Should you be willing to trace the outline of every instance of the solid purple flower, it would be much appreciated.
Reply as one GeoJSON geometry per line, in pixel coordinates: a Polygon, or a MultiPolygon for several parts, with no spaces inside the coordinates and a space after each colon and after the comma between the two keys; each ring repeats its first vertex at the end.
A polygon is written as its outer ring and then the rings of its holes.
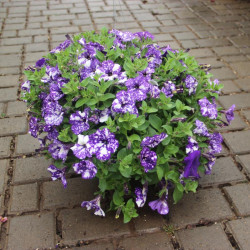
{"type": "Polygon", "coordinates": [[[144,168],[144,171],[147,172],[150,170],[151,170],[156,166],[157,162],[157,154],[155,152],[150,150],[149,148],[145,147],[144,147],[141,152],[140,154],[140,158],[141,164],[144,168]]]}
{"type": "Polygon", "coordinates": [[[198,103],[200,106],[200,111],[202,115],[211,119],[216,119],[218,115],[217,110],[217,105],[214,103],[210,103],[208,99],[205,96],[204,98],[199,100],[198,103]]]}
{"type": "Polygon", "coordinates": [[[194,94],[195,94],[197,86],[198,86],[198,82],[196,78],[190,75],[187,75],[184,81],[185,83],[186,88],[190,89],[189,90],[189,95],[194,94]]]}
{"type": "Polygon", "coordinates": [[[35,65],[36,68],[41,68],[46,65],[46,59],[44,58],[42,58],[38,60],[35,65]]]}
{"type": "Polygon", "coordinates": [[[67,155],[69,150],[69,146],[56,139],[54,139],[53,143],[50,144],[48,148],[48,150],[52,157],[57,160],[61,160],[65,161],[67,159],[67,155]]]}
{"type": "Polygon", "coordinates": [[[70,115],[70,119],[69,122],[72,126],[71,125],[71,130],[72,130],[74,134],[78,135],[84,131],[87,131],[89,128],[90,127],[88,121],[88,111],[84,110],[83,112],[79,111],[77,111],[74,113],[70,115]]]}
{"type": "Polygon", "coordinates": [[[39,119],[35,117],[31,117],[29,121],[29,132],[31,135],[32,136],[35,138],[37,138],[38,135],[40,131],[41,127],[38,122],[39,122],[39,119]]]}
{"type": "Polygon", "coordinates": [[[174,83],[171,82],[173,81],[168,81],[164,83],[164,87],[161,89],[161,93],[162,92],[167,96],[165,97],[170,97],[170,99],[173,95],[175,91],[176,93],[176,87],[174,83]]]}
{"type": "Polygon", "coordinates": [[[188,140],[188,144],[186,146],[186,153],[188,154],[198,150],[198,145],[197,141],[196,141],[191,137],[189,135],[188,140]]]}
{"type": "Polygon", "coordinates": [[[106,161],[106,160],[110,159],[112,153],[114,153],[117,149],[119,145],[118,139],[117,141],[115,138],[115,134],[110,132],[109,129],[105,128],[101,129],[103,130],[98,129],[95,133],[90,135],[89,138],[90,139],[88,144],[89,148],[89,152],[92,154],[96,154],[96,158],[102,161],[106,161]]]}
{"type": "Polygon", "coordinates": [[[73,164],[73,168],[76,173],[81,175],[83,179],[90,179],[94,178],[97,172],[97,168],[96,167],[91,161],[87,160],[83,160],[78,163],[73,164]]]}
{"type": "Polygon", "coordinates": [[[94,214],[99,216],[103,216],[104,218],[105,214],[103,210],[102,210],[100,205],[101,195],[98,195],[96,198],[90,201],[83,201],[81,205],[82,207],[86,207],[87,209],[88,210],[93,209],[95,210],[94,214]]]}
{"type": "Polygon", "coordinates": [[[66,173],[66,167],[65,167],[61,169],[58,168],[52,164],[48,167],[48,171],[50,172],[52,176],[51,177],[53,181],[58,180],[56,179],[61,179],[62,183],[65,189],[67,187],[67,183],[65,175],[66,173]]]}
{"type": "Polygon", "coordinates": [[[78,140],[77,144],[76,144],[70,149],[72,150],[74,155],[78,158],[83,160],[84,159],[88,157],[91,157],[92,155],[89,151],[88,147],[90,147],[88,143],[89,143],[89,137],[87,134],[86,136],[82,135],[78,135],[78,140]]]}
{"type": "Polygon", "coordinates": [[[117,113],[124,113],[124,114],[128,112],[131,114],[138,114],[138,111],[135,105],[135,101],[133,100],[133,96],[129,92],[122,90],[116,94],[116,99],[113,101],[112,106],[112,111],[116,112],[117,113]]]}
{"type": "Polygon", "coordinates": [[[209,152],[209,153],[214,154],[220,153],[222,150],[222,145],[221,145],[223,141],[223,138],[220,133],[217,132],[210,135],[209,148],[208,146],[209,152]]]}
{"type": "Polygon", "coordinates": [[[145,77],[141,76],[137,76],[139,77],[128,79],[125,84],[129,93],[130,93],[132,98],[137,101],[142,101],[146,99],[147,97],[147,93],[148,93],[150,89],[150,85],[145,77]]]}
{"type": "Polygon", "coordinates": [[[195,122],[196,127],[193,131],[194,133],[199,135],[202,136],[209,137],[210,135],[206,126],[203,122],[197,119],[195,122]]]}
{"type": "Polygon", "coordinates": [[[168,197],[168,195],[163,195],[162,197],[154,201],[149,202],[149,206],[150,206],[152,210],[157,210],[158,213],[162,215],[165,215],[169,213],[169,209],[167,201],[168,197]]]}
{"type": "Polygon", "coordinates": [[[139,207],[143,207],[145,204],[147,197],[148,188],[148,184],[146,181],[145,184],[144,184],[142,189],[140,188],[135,188],[136,202],[137,206],[139,207]]]}
{"type": "Polygon", "coordinates": [[[195,178],[200,178],[199,174],[198,173],[198,168],[200,164],[199,157],[200,159],[201,151],[197,150],[188,154],[188,156],[184,158],[184,162],[185,166],[184,170],[183,177],[188,178],[190,177],[195,178]]]}
{"type": "Polygon", "coordinates": [[[220,111],[223,113],[224,113],[228,122],[229,125],[233,119],[234,121],[234,115],[235,105],[233,104],[229,109],[225,111],[220,111]]]}
{"type": "Polygon", "coordinates": [[[142,140],[141,145],[141,147],[147,147],[154,148],[156,146],[166,138],[169,136],[164,132],[159,135],[155,135],[151,137],[146,137],[142,140]]]}

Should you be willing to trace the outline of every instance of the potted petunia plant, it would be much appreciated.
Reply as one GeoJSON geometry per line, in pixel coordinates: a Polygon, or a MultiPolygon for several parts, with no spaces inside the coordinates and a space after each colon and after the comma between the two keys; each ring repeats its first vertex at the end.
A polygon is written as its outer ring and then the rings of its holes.
{"type": "Polygon", "coordinates": [[[40,151],[54,160],[48,168],[53,180],[61,179],[63,186],[67,186],[66,175],[70,170],[81,176],[83,180],[97,178],[99,182],[99,189],[92,201],[82,201],[82,207],[94,210],[95,215],[106,216],[101,206],[102,199],[109,197],[109,208],[116,211],[117,218],[122,211],[125,223],[138,216],[136,207],[143,207],[146,203],[160,214],[169,214],[167,199],[171,188],[175,204],[181,199],[184,193],[195,192],[198,186],[198,180],[204,174],[210,174],[216,159],[215,155],[221,151],[222,136],[215,130],[217,126],[227,126],[234,118],[234,105],[228,110],[224,110],[215,103],[222,86],[218,80],[212,80],[207,67],[198,64],[196,60],[183,50],[174,50],[169,46],[161,47],[153,42],[153,35],[148,32],[139,32],[135,33],[103,29],[100,33],[87,32],[70,37],[43,58],[37,61],[35,66],[27,68],[24,72],[28,80],[22,84],[22,99],[28,103],[30,134],[39,140],[41,145],[40,151]],[[149,190],[157,198],[147,199],[149,190]],[[221,120],[224,114],[227,122],[221,120]]]}

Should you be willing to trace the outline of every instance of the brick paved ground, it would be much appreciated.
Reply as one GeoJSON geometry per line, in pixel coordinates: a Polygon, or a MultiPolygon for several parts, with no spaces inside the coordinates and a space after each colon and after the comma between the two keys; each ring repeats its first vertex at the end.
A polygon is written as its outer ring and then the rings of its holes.
{"type": "Polygon", "coordinates": [[[226,85],[219,103],[226,108],[235,103],[237,108],[236,117],[228,131],[222,130],[225,141],[224,150],[216,164],[213,174],[204,178],[200,183],[200,190],[195,194],[188,194],[178,205],[172,205],[170,214],[166,219],[147,209],[142,211],[139,218],[125,225],[111,215],[104,219],[96,217],[79,206],[82,200],[91,199],[97,183],[83,181],[79,178],[70,178],[67,190],[63,190],[61,182],[52,182],[46,169],[49,164],[42,155],[34,155],[34,148],[39,145],[27,133],[26,109],[24,104],[18,101],[19,84],[23,77],[21,73],[25,66],[33,63],[60,42],[64,40],[64,33],[72,33],[93,29],[99,30],[104,24],[110,28],[113,24],[113,0],[0,0],[0,20],[1,38],[0,61],[0,148],[0,213],[9,217],[8,222],[1,225],[1,249],[46,249],[55,248],[56,244],[63,248],[82,249],[226,249],[250,249],[250,188],[249,184],[250,170],[250,37],[250,2],[231,0],[199,0],[119,0],[115,0],[117,12],[116,28],[134,31],[145,29],[153,33],[160,44],[169,44],[174,48],[191,49],[191,54],[197,57],[200,63],[212,63],[212,73],[226,85]]]}

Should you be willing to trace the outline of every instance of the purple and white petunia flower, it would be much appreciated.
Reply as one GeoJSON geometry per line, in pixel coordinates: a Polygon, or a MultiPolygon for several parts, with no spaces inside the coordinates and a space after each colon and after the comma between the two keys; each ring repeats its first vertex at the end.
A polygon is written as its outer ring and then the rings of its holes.
{"type": "Polygon", "coordinates": [[[228,110],[224,110],[220,112],[223,113],[224,113],[226,117],[228,124],[230,124],[233,119],[234,121],[234,115],[235,105],[233,104],[228,110]]]}
{"type": "Polygon", "coordinates": [[[148,184],[146,181],[145,184],[144,184],[142,189],[140,188],[135,188],[136,202],[137,206],[139,207],[143,207],[145,204],[147,197],[148,188],[148,184]]]}
{"type": "Polygon", "coordinates": [[[147,50],[148,49],[145,55],[145,57],[149,59],[149,62],[154,64],[159,65],[162,63],[162,58],[161,60],[162,56],[160,49],[159,51],[159,46],[155,44],[148,44],[150,45],[146,45],[147,50]]]}
{"type": "Polygon", "coordinates": [[[39,125],[39,119],[35,117],[31,117],[29,121],[29,132],[31,135],[32,136],[36,139],[39,134],[41,129],[41,125],[39,125]]]}
{"type": "Polygon", "coordinates": [[[97,67],[96,71],[95,72],[96,74],[101,75],[99,79],[100,80],[102,79],[106,81],[110,81],[118,79],[118,83],[122,84],[126,82],[127,79],[126,72],[121,72],[121,67],[119,64],[115,64],[112,60],[106,60],[108,61],[103,61],[101,65],[97,67]]]}
{"type": "Polygon", "coordinates": [[[94,214],[99,216],[103,216],[104,218],[105,214],[103,210],[102,210],[100,205],[101,195],[98,195],[96,198],[90,201],[83,201],[81,205],[82,207],[86,207],[87,209],[88,210],[93,209],[95,210],[94,214]]]}
{"type": "Polygon", "coordinates": [[[196,128],[192,131],[196,134],[202,136],[209,137],[210,135],[206,126],[203,122],[197,119],[195,122],[196,128]]]}
{"type": "Polygon", "coordinates": [[[66,40],[58,46],[50,51],[51,54],[58,53],[63,50],[64,50],[72,44],[71,40],[68,39],[66,40]]]}
{"type": "Polygon", "coordinates": [[[30,81],[28,80],[24,82],[23,82],[21,86],[21,89],[29,93],[30,91],[30,81]]]}
{"type": "Polygon", "coordinates": [[[115,134],[110,132],[108,128],[103,128],[102,130],[98,129],[94,134],[89,135],[88,149],[89,149],[90,154],[96,154],[96,158],[102,161],[105,161],[111,158],[111,154],[115,152],[119,146],[119,142],[115,138],[115,134]]]}
{"type": "Polygon", "coordinates": [[[146,99],[147,97],[147,93],[148,93],[150,89],[150,85],[145,77],[141,76],[139,76],[135,78],[128,79],[125,84],[127,88],[127,92],[130,93],[132,98],[137,101],[142,101],[146,99]]]}
{"type": "Polygon", "coordinates": [[[191,137],[189,135],[188,140],[188,144],[186,146],[186,153],[189,154],[193,152],[198,150],[199,148],[198,149],[198,145],[197,141],[196,141],[191,137]]]}
{"type": "Polygon", "coordinates": [[[218,115],[217,110],[217,105],[213,102],[214,103],[210,103],[208,99],[205,96],[204,98],[199,100],[198,103],[200,106],[200,111],[202,115],[211,119],[216,119],[218,115]]]}
{"type": "Polygon", "coordinates": [[[215,163],[216,159],[216,157],[212,154],[207,154],[208,158],[207,156],[208,160],[208,164],[207,162],[206,167],[205,173],[206,175],[210,175],[212,171],[212,169],[215,163]]]}
{"type": "Polygon", "coordinates": [[[188,154],[188,156],[184,158],[184,162],[185,166],[183,174],[183,177],[188,178],[190,177],[195,178],[200,178],[200,177],[198,173],[198,168],[200,164],[200,162],[199,160],[201,155],[201,151],[197,150],[188,154]]]}
{"type": "Polygon", "coordinates": [[[124,114],[128,112],[131,114],[135,114],[138,115],[138,111],[135,105],[135,101],[133,100],[133,96],[129,92],[122,90],[116,94],[116,99],[113,101],[112,106],[112,111],[116,112],[117,113],[122,113],[124,114]]]}
{"type": "Polygon", "coordinates": [[[43,129],[43,131],[48,133],[47,136],[48,139],[50,140],[57,139],[57,138],[59,134],[55,126],[45,125],[43,129]]]}
{"type": "Polygon", "coordinates": [[[167,193],[166,195],[162,195],[162,197],[154,201],[149,202],[149,206],[150,206],[152,210],[157,210],[158,213],[162,215],[165,215],[169,213],[169,209],[167,201],[168,197],[167,193]]]}
{"type": "Polygon", "coordinates": [[[189,90],[189,95],[194,94],[195,94],[197,86],[198,86],[198,82],[196,78],[190,75],[187,75],[184,81],[185,83],[186,88],[190,89],[189,90]]]}
{"type": "Polygon", "coordinates": [[[86,44],[86,40],[84,38],[80,38],[82,39],[78,40],[78,43],[82,45],[83,46],[87,45],[86,44]]]}
{"type": "Polygon", "coordinates": [[[100,64],[99,60],[95,57],[96,55],[96,48],[88,44],[84,47],[84,52],[79,55],[78,58],[78,63],[82,65],[84,65],[85,68],[93,68],[93,65],[95,65],[95,67],[100,64]]]}
{"type": "Polygon", "coordinates": [[[76,144],[70,149],[72,150],[74,155],[78,158],[82,160],[83,160],[88,157],[92,157],[92,154],[90,153],[88,148],[90,147],[89,142],[89,137],[87,134],[86,136],[82,135],[78,135],[78,140],[77,144],[76,144]]]}
{"type": "Polygon", "coordinates": [[[154,37],[150,32],[144,31],[142,32],[137,32],[133,34],[141,39],[140,40],[146,39],[144,40],[148,39],[152,39],[153,41],[154,37]]]}
{"type": "Polygon", "coordinates": [[[84,131],[87,131],[90,127],[88,122],[88,118],[89,114],[88,115],[88,110],[84,110],[83,112],[79,111],[77,111],[74,113],[70,115],[70,119],[69,122],[72,126],[71,125],[71,130],[72,130],[74,134],[78,135],[84,131]]]}
{"type": "Polygon", "coordinates": [[[57,101],[57,100],[61,99],[64,95],[64,94],[61,89],[58,85],[57,83],[54,83],[50,84],[50,96],[52,99],[57,101]]]}
{"type": "Polygon", "coordinates": [[[208,147],[210,155],[211,154],[216,154],[221,152],[222,150],[222,145],[221,145],[223,141],[223,138],[220,133],[216,132],[211,135],[210,136],[209,147],[208,147]]]}
{"type": "Polygon", "coordinates": [[[173,95],[176,91],[176,87],[174,83],[172,81],[168,81],[164,83],[164,87],[161,89],[161,93],[162,91],[166,96],[167,97],[171,97],[169,98],[173,97],[173,95]]]}
{"type": "Polygon", "coordinates": [[[166,138],[169,136],[164,132],[159,135],[155,135],[151,137],[146,137],[142,140],[141,145],[141,147],[147,147],[154,148],[156,146],[166,138]]]}
{"type": "Polygon", "coordinates": [[[56,67],[47,66],[46,69],[46,73],[50,78],[51,80],[56,81],[61,75],[61,73],[58,67],[58,65],[54,66],[56,67]]]}
{"type": "Polygon", "coordinates": [[[145,147],[144,147],[141,152],[140,155],[140,160],[141,164],[144,168],[144,171],[147,172],[150,170],[154,169],[155,165],[156,167],[157,161],[157,155],[153,150],[152,152],[149,148],[145,147]]]}
{"type": "Polygon", "coordinates": [[[113,30],[109,31],[110,34],[114,34],[116,36],[117,40],[119,40],[121,42],[129,42],[133,40],[134,38],[135,40],[135,35],[132,33],[128,31],[120,31],[115,29],[111,29],[113,30]]]}
{"type": "Polygon", "coordinates": [[[81,175],[83,179],[90,179],[94,178],[97,172],[97,168],[91,161],[87,160],[83,160],[78,163],[73,164],[73,168],[76,173],[81,175]]]}
{"type": "Polygon", "coordinates": [[[158,86],[154,85],[151,84],[150,89],[150,97],[153,98],[159,98],[161,91],[158,86]]]}
{"type": "Polygon", "coordinates": [[[58,180],[56,179],[61,179],[62,183],[65,189],[67,186],[67,181],[65,176],[66,172],[66,167],[65,167],[61,169],[57,168],[55,165],[51,164],[48,168],[48,170],[51,174],[52,175],[51,177],[53,181],[58,180]]]}
{"type": "Polygon", "coordinates": [[[52,143],[48,146],[48,150],[52,157],[57,160],[61,160],[65,161],[67,159],[67,155],[69,150],[69,146],[54,138],[53,143],[52,143]]]}

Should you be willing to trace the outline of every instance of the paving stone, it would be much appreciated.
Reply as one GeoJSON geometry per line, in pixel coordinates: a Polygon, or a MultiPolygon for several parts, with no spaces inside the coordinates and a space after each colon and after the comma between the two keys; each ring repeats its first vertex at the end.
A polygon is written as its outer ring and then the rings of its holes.
{"type": "Polygon", "coordinates": [[[4,75],[15,75],[20,73],[20,67],[18,66],[12,66],[14,67],[0,68],[1,70],[1,74],[4,75]]]}
{"type": "Polygon", "coordinates": [[[21,101],[18,101],[14,102],[9,102],[7,108],[7,114],[8,116],[15,115],[23,115],[27,113],[27,108],[26,103],[25,103],[21,101]]]}
{"type": "Polygon", "coordinates": [[[5,46],[3,46],[2,44],[1,47],[0,54],[11,54],[20,53],[22,48],[22,45],[5,46]]]}
{"type": "Polygon", "coordinates": [[[34,211],[38,210],[38,187],[37,183],[31,183],[33,184],[29,184],[14,186],[12,189],[11,201],[10,206],[10,213],[18,213],[16,212],[22,213],[20,212],[34,211]]]}
{"type": "Polygon", "coordinates": [[[17,117],[13,118],[8,118],[0,119],[0,136],[5,136],[15,134],[22,134],[27,132],[27,121],[25,117],[17,117]]]}
{"type": "Polygon", "coordinates": [[[159,231],[164,225],[164,221],[162,216],[156,213],[152,213],[152,210],[148,207],[150,206],[145,206],[137,212],[139,212],[139,217],[135,218],[134,221],[136,230],[140,232],[146,231],[149,232],[159,231]]]}
{"type": "Polygon", "coordinates": [[[112,243],[101,242],[98,244],[99,243],[95,244],[97,243],[92,243],[88,245],[85,245],[81,247],[72,248],[70,249],[77,250],[105,250],[103,249],[108,250],[115,250],[112,243]]]}
{"type": "Polygon", "coordinates": [[[16,54],[11,54],[13,55],[0,55],[0,67],[6,67],[19,66],[21,62],[21,58],[20,55],[16,54]]]}
{"type": "Polygon", "coordinates": [[[19,85],[19,79],[18,81],[19,76],[17,75],[7,75],[5,76],[0,76],[0,87],[15,87],[19,85]]]}
{"type": "Polygon", "coordinates": [[[51,164],[51,160],[46,159],[46,158],[42,156],[40,157],[33,157],[17,159],[14,161],[14,165],[13,182],[15,184],[24,182],[41,180],[46,179],[50,179],[51,175],[48,171],[47,169],[50,164],[51,164]]]}
{"type": "Polygon", "coordinates": [[[5,157],[9,156],[10,152],[10,145],[12,138],[10,137],[0,137],[0,157],[5,157]]]}
{"type": "Polygon", "coordinates": [[[17,88],[3,88],[5,89],[1,89],[0,94],[0,102],[13,101],[15,101],[17,98],[17,88]]]}
{"type": "Polygon", "coordinates": [[[119,246],[118,249],[131,250],[149,250],[153,249],[162,250],[172,250],[174,249],[171,243],[170,238],[167,233],[159,233],[155,234],[148,234],[136,237],[126,238],[119,242],[119,246]]]}
{"type": "Polygon", "coordinates": [[[250,226],[250,218],[241,218],[243,219],[231,221],[227,223],[228,227],[232,233],[236,241],[240,248],[241,249],[245,250],[249,249],[250,243],[250,239],[249,234],[250,234],[249,230],[250,226]]]}
{"type": "Polygon", "coordinates": [[[48,51],[48,43],[32,43],[34,44],[30,44],[26,45],[26,51],[27,53],[32,52],[38,52],[40,51],[45,52],[45,55],[48,51]]]}
{"type": "Polygon", "coordinates": [[[225,67],[217,69],[212,69],[211,73],[215,76],[214,77],[219,79],[220,80],[229,80],[234,79],[236,78],[235,74],[228,68],[223,68],[225,67]]]}
{"type": "Polygon", "coordinates": [[[212,56],[214,56],[214,54],[211,49],[205,48],[201,48],[199,49],[191,49],[189,53],[190,55],[195,57],[196,58],[207,57],[205,58],[212,56]]]}
{"type": "Polygon", "coordinates": [[[250,62],[234,62],[236,63],[232,63],[230,64],[233,69],[235,69],[238,74],[243,77],[248,76],[250,76],[250,72],[249,70],[250,66],[250,62]]]}
{"type": "Polygon", "coordinates": [[[244,91],[250,91],[250,79],[248,78],[244,79],[238,79],[234,81],[240,86],[240,88],[244,91]]]}
{"type": "MultiPolygon", "coordinates": [[[[30,43],[32,42],[31,37],[19,37],[14,38],[2,39],[2,44],[5,45],[14,45],[25,44],[30,43]]],[[[20,29],[22,29],[25,27],[20,27],[20,29]]],[[[18,29],[17,27],[16,29],[18,29]]]]}
{"type": "Polygon", "coordinates": [[[221,59],[229,64],[236,62],[245,62],[249,60],[246,56],[242,55],[232,55],[230,56],[222,56],[221,59]]]}
{"type": "Polygon", "coordinates": [[[221,82],[224,86],[222,90],[223,95],[224,94],[237,93],[241,92],[240,88],[237,86],[236,85],[233,81],[229,80],[230,81],[223,81],[221,82]]]}
{"type": "Polygon", "coordinates": [[[193,228],[195,229],[183,230],[177,232],[177,237],[183,249],[194,249],[205,250],[209,249],[218,250],[226,250],[233,249],[224,232],[222,227],[219,223],[219,225],[214,225],[207,227],[208,226],[193,228]]]}
{"type": "Polygon", "coordinates": [[[225,65],[219,58],[211,57],[206,57],[202,58],[199,58],[195,59],[199,62],[197,63],[206,64],[210,64],[212,68],[212,69],[222,67],[226,66],[225,65]]]}
{"type": "Polygon", "coordinates": [[[115,214],[108,214],[104,217],[94,215],[91,211],[87,211],[86,208],[77,208],[75,209],[70,209],[62,210],[59,215],[59,218],[62,222],[62,233],[63,243],[68,244],[74,244],[78,241],[81,240],[85,241],[93,239],[97,239],[106,238],[112,236],[112,237],[125,234],[130,234],[128,224],[124,224],[122,219],[115,219],[115,214]]]}
{"type": "Polygon", "coordinates": [[[94,192],[97,191],[97,183],[92,180],[84,180],[81,178],[74,178],[72,179],[68,179],[68,183],[67,188],[64,189],[63,185],[62,185],[61,181],[45,182],[43,184],[43,209],[53,209],[59,207],[67,207],[76,205],[80,205],[84,200],[92,200],[94,192]]]}
{"type": "Polygon", "coordinates": [[[236,94],[228,96],[222,96],[219,98],[219,102],[221,103],[223,107],[227,109],[233,105],[234,104],[236,105],[235,109],[238,110],[242,108],[249,108],[250,106],[250,93],[244,93],[240,94],[236,94]]]}
{"type": "Polygon", "coordinates": [[[250,38],[246,36],[241,36],[243,37],[233,37],[229,39],[237,46],[240,47],[248,47],[250,43],[250,38]]]}
{"type": "Polygon", "coordinates": [[[223,136],[228,147],[236,154],[245,154],[249,152],[250,152],[250,147],[249,143],[250,137],[250,131],[241,131],[239,132],[234,132],[223,134],[223,136]]]}
{"type": "Polygon", "coordinates": [[[170,41],[174,39],[170,36],[172,35],[166,34],[158,34],[160,35],[155,35],[155,39],[157,42],[160,41],[170,41]]]}
{"type": "Polygon", "coordinates": [[[237,212],[240,216],[243,216],[250,215],[250,184],[248,183],[244,183],[242,184],[238,184],[234,186],[224,187],[224,189],[226,193],[229,197],[233,204],[237,212]]]}
{"type": "Polygon", "coordinates": [[[206,189],[204,190],[199,190],[195,193],[185,194],[181,201],[174,205],[171,201],[170,204],[170,219],[169,223],[175,225],[173,226],[181,227],[185,226],[189,224],[193,224],[198,223],[201,219],[212,220],[214,221],[223,219],[234,216],[230,208],[224,197],[219,189],[206,189]]]}
{"type": "Polygon", "coordinates": [[[39,248],[44,249],[54,248],[55,246],[54,241],[55,221],[54,217],[52,213],[48,213],[44,214],[38,214],[21,216],[10,218],[9,228],[8,245],[8,249],[18,249],[20,250],[35,249],[39,248]]]}
{"type": "Polygon", "coordinates": [[[219,56],[232,55],[237,55],[239,54],[239,50],[236,48],[232,46],[225,46],[223,47],[217,47],[212,49],[216,52],[214,53],[218,54],[219,56]]]}
{"type": "Polygon", "coordinates": [[[245,117],[248,121],[249,123],[250,121],[250,110],[244,110],[240,112],[245,116],[245,117]]]}
{"type": "Polygon", "coordinates": [[[206,175],[201,178],[199,182],[203,187],[206,186],[217,186],[221,184],[227,183],[231,183],[240,181],[244,181],[245,179],[244,175],[239,171],[232,158],[230,157],[224,157],[217,159],[212,171],[211,175],[206,175]]]}
{"type": "Polygon", "coordinates": [[[35,153],[35,150],[39,148],[40,148],[40,144],[37,138],[33,138],[30,134],[27,134],[23,135],[18,135],[17,137],[16,150],[16,154],[20,154],[35,153]]]}
{"type": "Polygon", "coordinates": [[[4,113],[4,109],[5,105],[4,103],[0,103],[0,114],[4,113]]]}
{"type": "Polygon", "coordinates": [[[7,160],[0,160],[0,194],[2,194],[4,190],[5,180],[6,180],[5,176],[6,174],[6,170],[8,166],[9,161],[7,160]]]}
{"type": "Polygon", "coordinates": [[[187,40],[196,39],[197,37],[194,33],[190,32],[185,32],[181,33],[177,33],[173,35],[175,36],[177,40],[187,40]]]}

